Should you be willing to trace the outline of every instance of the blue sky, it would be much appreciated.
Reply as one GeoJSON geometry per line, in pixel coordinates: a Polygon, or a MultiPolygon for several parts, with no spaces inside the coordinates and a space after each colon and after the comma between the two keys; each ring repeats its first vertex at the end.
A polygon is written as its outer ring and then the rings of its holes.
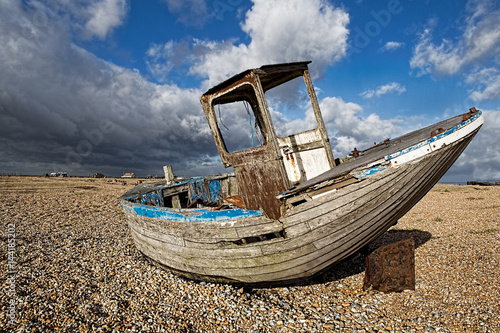
{"type": "MultiPolygon", "coordinates": [[[[445,38],[457,44],[466,27],[467,2],[445,1],[430,1],[424,5],[419,1],[380,1],[377,5],[367,1],[343,2],[331,2],[349,13],[349,47],[345,57],[325,70],[322,78],[314,82],[322,88],[353,102],[363,105],[365,112],[376,112],[382,116],[386,113],[377,107],[377,100],[363,98],[362,93],[395,81],[406,88],[405,94],[397,89],[385,94],[398,110],[412,114],[421,106],[423,92],[426,96],[425,104],[434,106],[438,112],[451,104],[441,96],[468,96],[467,87],[456,77],[418,76],[418,69],[411,68],[409,62],[420,34],[427,28],[433,28],[433,40],[439,44],[445,38]]],[[[189,64],[177,65],[166,78],[154,73],[148,67],[148,52],[152,45],[162,45],[171,41],[188,46],[184,50],[188,56],[193,39],[220,41],[236,39],[238,43],[248,43],[250,39],[240,26],[246,12],[252,8],[252,2],[243,0],[223,1],[210,1],[206,3],[206,10],[198,15],[185,8],[180,11],[170,11],[165,1],[131,1],[127,17],[122,26],[116,28],[111,36],[104,40],[81,40],[76,43],[84,48],[91,51],[99,57],[124,67],[138,69],[143,76],[156,83],[171,83],[187,88],[199,87],[203,77],[187,75],[189,64]]],[[[486,103],[494,107],[496,103],[486,103]]]]}
{"type": "MultiPolygon", "coordinates": [[[[80,175],[102,172],[113,177],[130,171],[142,176],[161,174],[163,165],[173,164],[178,173],[186,176],[224,171],[219,159],[199,101],[201,93],[222,80],[245,69],[272,63],[312,60],[311,70],[335,156],[344,156],[355,147],[361,149],[373,143],[464,112],[474,105],[485,112],[486,124],[473,142],[442,180],[452,182],[500,179],[500,106],[500,4],[496,1],[425,1],[397,0],[372,1],[280,0],[186,0],[114,0],[78,1],[58,0],[34,1],[1,0],[0,5],[0,160],[0,173],[41,174],[55,170],[80,175]]],[[[303,116],[281,114],[277,108],[277,122],[286,121],[289,130],[299,130],[308,119],[306,109],[303,116]]]]}

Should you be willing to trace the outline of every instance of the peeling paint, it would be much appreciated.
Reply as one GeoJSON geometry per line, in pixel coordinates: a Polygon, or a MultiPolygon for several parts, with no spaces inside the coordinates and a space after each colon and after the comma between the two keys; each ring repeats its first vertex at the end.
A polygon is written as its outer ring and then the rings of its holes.
{"type": "MultiPolygon", "coordinates": [[[[454,127],[442,133],[432,137],[429,139],[421,142],[408,148],[399,151],[393,154],[385,156],[385,160],[391,160],[396,158],[400,156],[411,152],[426,146],[430,144],[446,137],[468,125],[477,120],[480,120],[476,127],[472,128],[468,128],[469,132],[473,130],[484,122],[483,118],[481,117],[482,113],[480,110],[474,116],[454,127]]],[[[398,164],[402,164],[399,161],[398,164]]]]}
{"type": "Polygon", "coordinates": [[[209,180],[202,178],[200,179],[195,179],[190,181],[189,183],[190,201],[193,202],[199,199],[203,200],[205,202],[211,202],[215,203],[219,202],[222,198],[221,189],[221,185],[220,180],[209,180]]]}
{"type": "Polygon", "coordinates": [[[138,215],[158,219],[179,222],[214,222],[238,220],[246,218],[261,216],[262,212],[255,210],[236,209],[218,210],[196,209],[182,210],[177,210],[163,207],[149,206],[133,203],[122,203],[122,207],[138,215]]]}
{"type": "Polygon", "coordinates": [[[358,178],[362,178],[370,176],[376,173],[387,169],[390,166],[384,165],[385,166],[379,165],[353,174],[354,177],[358,178]]]}

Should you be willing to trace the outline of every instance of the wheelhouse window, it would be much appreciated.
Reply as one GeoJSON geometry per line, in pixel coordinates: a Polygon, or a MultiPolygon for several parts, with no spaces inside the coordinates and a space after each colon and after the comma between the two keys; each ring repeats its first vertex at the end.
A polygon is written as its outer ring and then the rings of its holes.
{"type": "Polygon", "coordinates": [[[218,126],[227,151],[231,153],[262,146],[266,143],[266,134],[262,124],[262,116],[258,107],[253,87],[249,84],[244,84],[236,89],[232,92],[214,100],[213,105],[216,115],[218,126]]]}

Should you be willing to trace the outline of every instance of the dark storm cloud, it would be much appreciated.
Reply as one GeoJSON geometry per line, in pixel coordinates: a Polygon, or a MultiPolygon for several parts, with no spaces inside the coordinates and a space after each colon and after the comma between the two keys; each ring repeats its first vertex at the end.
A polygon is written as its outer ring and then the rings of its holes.
{"type": "Polygon", "coordinates": [[[1,156],[0,173],[37,173],[41,170],[48,172],[58,169],[75,174],[101,171],[102,167],[115,174],[125,170],[161,171],[161,165],[173,164],[183,168],[192,159],[203,153],[216,153],[199,100],[200,91],[194,90],[182,90],[175,86],[164,85],[160,86],[147,81],[136,71],[121,68],[101,60],[70,42],[70,27],[63,21],[34,20],[34,12],[26,12],[14,2],[1,5],[0,22],[0,45],[0,127],[1,156]]]}

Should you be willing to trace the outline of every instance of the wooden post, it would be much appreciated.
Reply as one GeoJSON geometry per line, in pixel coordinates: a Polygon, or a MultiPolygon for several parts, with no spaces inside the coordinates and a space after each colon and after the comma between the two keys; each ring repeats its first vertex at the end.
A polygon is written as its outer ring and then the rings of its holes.
{"type": "Polygon", "coordinates": [[[173,172],[172,165],[167,165],[163,167],[165,176],[165,178],[167,185],[170,185],[174,183],[174,180],[175,176],[173,172]]]}
{"type": "MultiPolygon", "coordinates": [[[[173,172],[172,165],[167,165],[163,167],[165,176],[166,184],[167,186],[172,185],[175,183],[175,176],[173,172]]],[[[172,208],[176,208],[180,209],[181,208],[180,199],[178,195],[174,195],[173,197],[172,195],[172,208]]]]}

